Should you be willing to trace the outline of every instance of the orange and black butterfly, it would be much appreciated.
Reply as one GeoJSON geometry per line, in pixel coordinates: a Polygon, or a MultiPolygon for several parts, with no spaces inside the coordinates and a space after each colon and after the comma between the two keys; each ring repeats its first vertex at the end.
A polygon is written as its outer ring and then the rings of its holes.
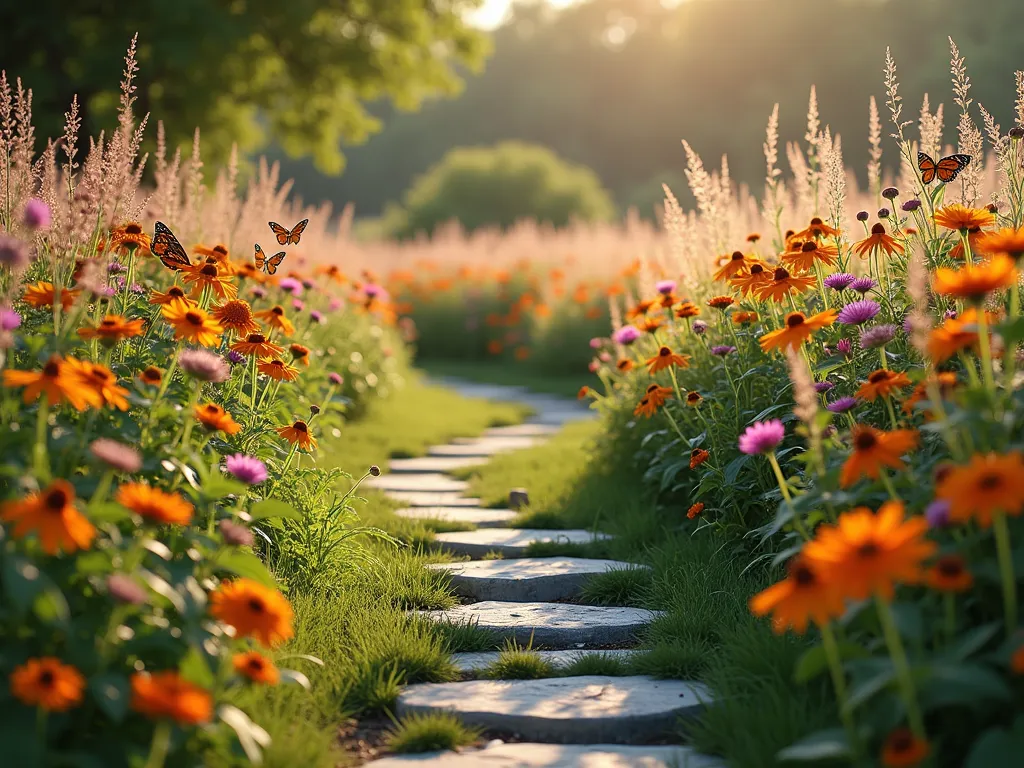
{"type": "Polygon", "coordinates": [[[155,233],[150,246],[151,252],[159,258],[166,268],[177,271],[192,265],[186,252],[169,228],[158,220],[155,224],[155,233]]]}
{"type": "Polygon", "coordinates": [[[283,251],[279,252],[273,256],[268,258],[259,244],[255,244],[255,254],[254,258],[257,269],[264,270],[270,274],[275,274],[279,265],[281,264],[287,254],[283,251]]]}
{"type": "Polygon", "coordinates": [[[919,169],[922,174],[922,180],[925,185],[929,184],[937,177],[941,183],[951,183],[958,175],[971,161],[971,156],[963,154],[955,154],[940,159],[937,163],[926,153],[918,152],[918,159],[919,169]]]}
{"type": "Polygon", "coordinates": [[[301,235],[308,223],[309,219],[305,219],[297,223],[290,231],[275,222],[269,222],[270,227],[276,236],[280,245],[299,244],[301,235]]]}

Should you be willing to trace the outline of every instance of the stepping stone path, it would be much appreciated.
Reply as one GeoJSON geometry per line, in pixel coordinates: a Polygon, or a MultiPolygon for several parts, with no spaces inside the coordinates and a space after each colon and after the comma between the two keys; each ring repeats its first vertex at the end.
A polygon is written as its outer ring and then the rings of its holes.
{"type": "MultiPolygon", "coordinates": [[[[395,513],[406,518],[472,525],[476,530],[436,534],[436,543],[445,550],[479,559],[425,566],[450,573],[452,590],[473,602],[442,611],[409,612],[431,621],[473,624],[492,633],[498,646],[503,640],[546,650],[535,651],[558,670],[587,655],[596,654],[627,660],[640,633],[660,612],[631,607],[578,605],[567,601],[577,598],[589,577],[611,570],[645,567],[611,560],[574,557],[525,557],[532,542],[587,543],[610,537],[585,530],[541,530],[506,528],[518,513],[510,509],[483,509],[480,500],[462,496],[468,484],[444,473],[485,462],[492,456],[541,444],[566,423],[592,417],[593,413],[575,402],[514,387],[442,381],[461,395],[526,404],[536,412],[525,424],[488,429],[481,437],[462,439],[428,449],[426,457],[392,460],[390,472],[367,483],[407,506],[395,513]],[[507,559],[481,559],[494,552],[507,559]]],[[[390,757],[372,763],[380,768],[399,768],[410,765],[461,768],[627,768],[721,768],[723,763],[681,746],[652,746],[648,743],[672,735],[680,718],[693,717],[712,696],[701,683],[636,676],[615,677],[594,675],[530,680],[471,680],[406,686],[396,702],[397,714],[453,712],[468,724],[515,736],[518,743],[489,742],[482,749],[390,757]]],[[[500,651],[453,654],[453,663],[469,677],[500,658],[500,651]]]]}

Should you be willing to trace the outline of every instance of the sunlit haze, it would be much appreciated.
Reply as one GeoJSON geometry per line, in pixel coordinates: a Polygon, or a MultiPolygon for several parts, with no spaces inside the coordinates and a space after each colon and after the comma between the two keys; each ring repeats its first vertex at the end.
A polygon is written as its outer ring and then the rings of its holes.
{"type": "MultiPolygon", "coordinates": [[[[501,24],[513,3],[513,0],[485,0],[480,8],[469,16],[471,22],[480,27],[487,29],[495,28],[501,24]]],[[[554,7],[564,7],[582,1],[580,0],[548,0],[548,4],[554,7]]]]}

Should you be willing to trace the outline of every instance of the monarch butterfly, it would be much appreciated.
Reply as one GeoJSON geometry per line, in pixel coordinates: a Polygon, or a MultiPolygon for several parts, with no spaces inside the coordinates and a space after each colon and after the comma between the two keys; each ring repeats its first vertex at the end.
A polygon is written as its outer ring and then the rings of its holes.
{"type": "Polygon", "coordinates": [[[191,265],[188,255],[177,239],[168,227],[158,220],[155,224],[155,233],[151,243],[151,252],[158,257],[166,268],[177,271],[191,265]]]}
{"type": "Polygon", "coordinates": [[[297,223],[290,231],[275,222],[269,222],[268,224],[276,236],[280,245],[295,244],[299,244],[301,235],[309,221],[307,218],[297,223]]]}
{"type": "Polygon", "coordinates": [[[275,274],[279,265],[281,264],[287,254],[284,251],[280,252],[269,258],[266,255],[259,244],[255,244],[255,264],[258,269],[264,269],[270,274],[275,274]]]}
{"type": "Polygon", "coordinates": [[[937,177],[941,183],[951,183],[958,175],[971,161],[971,156],[963,154],[954,154],[941,159],[936,163],[930,156],[922,152],[918,152],[918,159],[919,169],[922,174],[922,180],[925,185],[929,184],[937,177]]]}

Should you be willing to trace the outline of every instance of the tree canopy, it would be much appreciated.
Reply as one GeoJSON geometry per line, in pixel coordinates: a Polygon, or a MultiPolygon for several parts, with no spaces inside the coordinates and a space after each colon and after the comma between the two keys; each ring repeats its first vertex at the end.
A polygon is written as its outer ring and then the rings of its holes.
{"type": "Polygon", "coordinates": [[[388,99],[399,108],[414,108],[427,96],[454,93],[461,86],[456,67],[479,68],[488,50],[488,38],[466,24],[464,14],[480,5],[481,0],[36,0],[24,3],[0,3],[0,29],[4,29],[0,66],[32,88],[40,135],[59,136],[64,113],[77,93],[90,133],[109,125],[118,102],[118,85],[123,53],[135,33],[139,32],[138,57],[140,68],[137,109],[164,120],[169,142],[186,143],[197,126],[201,128],[205,155],[215,160],[225,158],[233,141],[244,151],[260,148],[271,139],[289,156],[311,156],[319,170],[333,174],[343,167],[342,145],[361,141],[381,126],[364,105],[371,100],[388,99]]]}

